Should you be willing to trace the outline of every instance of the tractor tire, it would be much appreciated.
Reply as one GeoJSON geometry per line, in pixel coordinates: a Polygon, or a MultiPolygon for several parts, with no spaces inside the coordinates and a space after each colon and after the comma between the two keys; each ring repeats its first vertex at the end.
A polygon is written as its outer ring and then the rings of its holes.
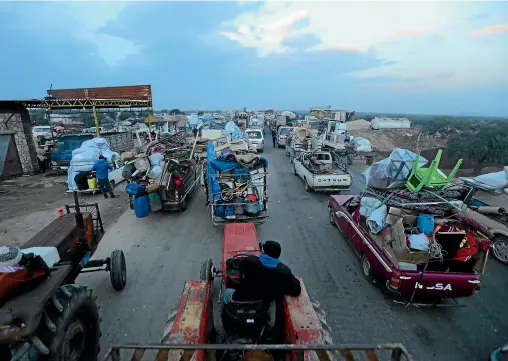
{"type": "Polygon", "coordinates": [[[200,280],[205,281],[209,281],[213,280],[213,276],[212,272],[213,262],[211,258],[203,261],[201,266],[200,275],[200,280]]]}
{"type": "Polygon", "coordinates": [[[65,361],[69,360],[84,361],[96,361],[100,349],[99,340],[101,335],[100,328],[100,319],[97,306],[91,290],[85,286],[73,285],[65,285],[60,287],[46,306],[44,312],[42,326],[38,337],[49,353],[42,355],[42,359],[49,361],[65,361]]]}
{"type": "Polygon", "coordinates": [[[125,288],[127,279],[126,266],[126,262],[125,257],[123,251],[119,250],[115,250],[111,253],[110,262],[110,280],[113,287],[116,291],[121,291],[125,288]]]}

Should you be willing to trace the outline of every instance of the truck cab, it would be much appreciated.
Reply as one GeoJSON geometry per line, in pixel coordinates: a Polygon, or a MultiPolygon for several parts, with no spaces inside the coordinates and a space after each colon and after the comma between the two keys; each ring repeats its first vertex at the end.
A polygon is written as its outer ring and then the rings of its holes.
{"type": "Polygon", "coordinates": [[[52,169],[56,170],[60,170],[67,171],[70,165],[72,157],[72,151],[80,147],[83,142],[90,139],[94,137],[94,133],[88,134],[81,133],[83,134],[78,134],[64,135],[58,138],[52,150],[50,155],[51,161],[51,165],[52,169]]]}
{"type": "Polygon", "coordinates": [[[285,147],[286,141],[286,140],[289,135],[293,130],[293,127],[282,126],[278,128],[277,135],[277,142],[278,148],[281,148],[285,147]]]}

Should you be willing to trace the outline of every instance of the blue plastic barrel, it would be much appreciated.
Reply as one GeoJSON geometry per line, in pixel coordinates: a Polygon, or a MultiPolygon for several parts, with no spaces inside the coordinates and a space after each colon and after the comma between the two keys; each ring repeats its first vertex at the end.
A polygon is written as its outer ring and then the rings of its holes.
{"type": "Polygon", "coordinates": [[[147,195],[140,197],[134,199],[134,211],[137,218],[142,218],[148,216],[148,215],[150,211],[149,203],[149,199],[147,195]]]}
{"type": "Polygon", "coordinates": [[[417,218],[417,227],[419,231],[420,232],[428,235],[433,233],[434,227],[434,217],[433,215],[425,214],[419,214],[417,218]]]}

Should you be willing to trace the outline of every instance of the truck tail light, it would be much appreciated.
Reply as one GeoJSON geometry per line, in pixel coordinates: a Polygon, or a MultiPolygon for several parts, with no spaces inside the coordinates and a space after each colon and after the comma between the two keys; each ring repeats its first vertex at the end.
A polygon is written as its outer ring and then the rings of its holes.
{"type": "Polygon", "coordinates": [[[481,281],[479,281],[476,285],[476,286],[475,290],[478,291],[480,290],[481,286],[481,281]]]}
{"type": "Polygon", "coordinates": [[[389,286],[391,289],[398,290],[400,286],[400,278],[396,277],[392,277],[389,282],[389,286]]]}
{"type": "Polygon", "coordinates": [[[179,175],[174,177],[173,182],[176,188],[179,188],[181,186],[184,175],[185,174],[179,174],[179,175]]]}

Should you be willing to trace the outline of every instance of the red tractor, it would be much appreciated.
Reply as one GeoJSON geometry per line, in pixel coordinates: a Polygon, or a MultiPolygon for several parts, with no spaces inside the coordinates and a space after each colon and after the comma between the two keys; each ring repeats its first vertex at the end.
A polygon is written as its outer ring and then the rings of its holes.
{"type": "Polygon", "coordinates": [[[277,306],[277,315],[275,325],[268,332],[267,327],[267,311],[260,305],[260,301],[250,302],[241,302],[233,301],[221,308],[221,295],[226,288],[233,288],[242,279],[241,268],[237,267],[242,262],[236,262],[246,255],[259,255],[259,246],[254,223],[238,223],[225,225],[221,267],[215,268],[211,260],[203,262],[200,280],[186,281],[182,297],[176,312],[170,312],[161,345],[133,345],[112,347],[106,357],[114,361],[121,360],[121,350],[130,349],[132,354],[131,361],[146,360],[145,351],[156,350],[155,360],[196,361],[303,361],[318,360],[323,361],[338,360],[341,354],[344,360],[350,361],[355,359],[354,354],[359,352],[366,353],[368,360],[378,360],[377,352],[388,352],[391,361],[406,360],[413,360],[401,344],[379,345],[347,345],[337,346],[332,344],[323,315],[315,310],[301,279],[302,293],[297,297],[286,297],[277,306]],[[214,279],[220,277],[223,281],[216,285],[214,279]]]}

